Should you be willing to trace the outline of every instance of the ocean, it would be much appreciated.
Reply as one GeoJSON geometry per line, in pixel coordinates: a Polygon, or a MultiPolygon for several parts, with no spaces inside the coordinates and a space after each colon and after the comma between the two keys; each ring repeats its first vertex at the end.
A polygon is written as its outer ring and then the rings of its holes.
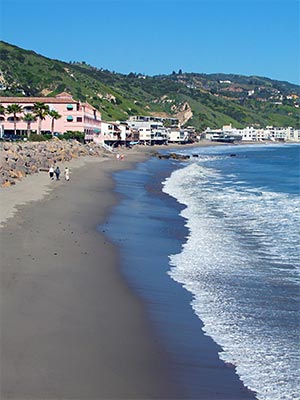
{"type": "MultiPolygon", "coordinates": [[[[176,152],[190,155],[190,161],[182,162],[152,158],[131,171],[122,171],[115,174],[116,190],[122,198],[105,225],[108,236],[120,247],[123,273],[128,283],[145,302],[153,328],[176,362],[177,377],[186,388],[190,397],[197,398],[201,380],[201,368],[197,360],[203,355],[198,340],[204,332],[208,347],[215,345],[218,358],[227,365],[233,365],[241,385],[256,393],[256,398],[262,400],[300,399],[299,369],[300,365],[300,284],[299,280],[300,230],[299,196],[300,182],[300,146],[293,144],[237,145],[185,148],[176,148],[176,152]]],[[[226,389],[219,398],[253,398],[251,394],[239,387],[236,393],[226,389]]],[[[220,381],[220,391],[227,385],[220,381]]],[[[228,379],[233,379],[229,372],[228,379]]]]}

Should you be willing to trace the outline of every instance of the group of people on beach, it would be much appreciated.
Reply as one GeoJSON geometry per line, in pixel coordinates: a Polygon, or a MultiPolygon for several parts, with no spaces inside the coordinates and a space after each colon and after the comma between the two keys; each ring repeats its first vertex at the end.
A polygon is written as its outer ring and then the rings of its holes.
{"type": "MultiPolygon", "coordinates": [[[[61,171],[60,170],[59,166],[55,166],[57,167],[55,169],[54,166],[51,166],[49,169],[49,176],[51,180],[54,180],[56,177],[56,180],[60,180],[61,171]]],[[[69,168],[67,167],[65,167],[64,174],[65,180],[68,181],[70,180],[69,172],[69,168]]]]}

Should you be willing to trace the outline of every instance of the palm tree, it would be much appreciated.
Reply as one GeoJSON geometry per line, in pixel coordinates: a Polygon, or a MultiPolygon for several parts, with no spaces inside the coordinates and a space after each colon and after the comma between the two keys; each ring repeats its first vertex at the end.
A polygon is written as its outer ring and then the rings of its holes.
{"type": "Polygon", "coordinates": [[[36,121],[36,116],[31,113],[26,113],[23,118],[24,121],[27,122],[27,136],[29,139],[31,132],[31,123],[35,121],[36,121]]]}
{"type": "Polygon", "coordinates": [[[48,115],[52,118],[51,125],[51,133],[53,137],[54,134],[54,124],[55,120],[56,120],[62,117],[56,110],[51,110],[48,115]]]}
{"type": "Polygon", "coordinates": [[[37,133],[40,135],[41,133],[41,126],[42,120],[44,120],[47,115],[48,115],[50,110],[48,105],[45,105],[47,104],[40,102],[38,102],[34,104],[34,109],[33,107],[35,117],[39,118],[38,131],[37,133]]]}
{"type": "Polygon", "coordinates": [[[13,114],[14,124],[14,135],[16,135],[16,131],[17,115],[19,113],[21,113],[23,108],[18,104],[12,104],[7,106],[6,111],[7,114],[13,114]]]}

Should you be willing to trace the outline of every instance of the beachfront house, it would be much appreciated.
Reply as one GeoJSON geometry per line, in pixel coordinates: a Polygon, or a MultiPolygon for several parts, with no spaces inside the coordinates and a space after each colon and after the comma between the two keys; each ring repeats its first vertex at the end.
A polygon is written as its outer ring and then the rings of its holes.
{"type": "MultiPolygon", "coordinates": [[[[101,114],[99,110],[87,103],[82,103],[74,99],[70,94],[63,92],[54,97],[0,97],[0,103],[6,110],[8,106],[15,104],[20,105],[23,110],[15,115],[6,113],[0,115],[1,135],[13,135],[15,125],[16,127],[16,135],[27,136],[28,124],[24,119],[27,113],[34,114],[34,107],[35,103],[42,103],[48,106],[50,111],[55,111],[61,116],[54,121],[54,133],[63,134],[68,131],[84,133],[86,137],[92,137],[94,133],[100,132],[101,126],[101,114]]],[[[41,133],[51,133],[53,120],[49,114],[41,122],[41,133]]],[[[30,123],[31,132],[38,132],[39,119],[38,118],[30,123]]]]}
{"type": "Polygon", "coordinates": [[[204,132],[204,138],[208,140],[219,142],[223,142],[232,143],[235,141],[239,141],[243,138],[242,137],[241,133],[230,125],[228,126],[224,126],[220,129],[211,129],[208,127],[204,132]]]}
{"type": "MultiPolygon", "coordinates": [[[[163,144],[167,143],[168,139],[167,135],[168,131],[164,126],[164,125],[161,121],[147,120],[134,120],[130,119],[126,121],[129,127],[134,130],[138,131],[139,135],[139,142],[142,144],[146,144],[150,145],[157,144],[163,144]]],[[[146,117],[149,118],[151,117],[146,117]]]]}
{"type": "Polygon", "coordinates": [[[180,128],[176,128],[172,127],[168,129],[167,138],[168,136],[168,142],[171,143],[175,143],[182,144],[189,143],[191,140],[191,133],[188,129],[180,128]]]}
{"type": "Polygon", "coordinates": [[[92,141],[103,146],[109,146],[110,149],[120,146],[124,146],[128,147],[134,143],[138,143],[139,137],[137,134],[137,132],[130,128],[126,122],[119,122],[121,121],[111,122],[101,121],[101,131],[98,133],[94,133],[87,141],[92,141]]]}
{"type": "Polygon", "coordinates": [[[92,137],[85,137],[86,141],[92,140],[96,143],[103,145],[107,145],[113,147],[118,145],[121,140],[121,131],[118,125],[118,124],[111,122],[101,121],[101,128],[99,132],[93,134],[92,137]]]}
{"type": "Polygon", "coordinates": [[[270,138],[271,140],[278,141],[299,141],[299,130],[297,130],[291,127],[279,127],[267,126],[265,130],[270,138]]]}

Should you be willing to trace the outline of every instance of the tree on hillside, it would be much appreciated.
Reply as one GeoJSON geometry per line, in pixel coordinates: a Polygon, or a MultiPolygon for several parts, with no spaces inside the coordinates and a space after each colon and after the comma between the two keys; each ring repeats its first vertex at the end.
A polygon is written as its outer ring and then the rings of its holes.
{"type": "Polygon", "coordinates": [[[39,119],[38,128],[38,135],[42,134],[41,133],[41,126],[42,122],[49,113],[50,111],[49,106],[44,103],[40,102],[38,102],[34,104],[34,109],[33,107],[34,112],[34,115],[39,119]]]}
{"type": "Polygon", "coordinates": [[[16,135],[17,114],[21,113],[22,111],[22,106],[21,106],[18,104],[12,104],[7,106],[6,111],[7,114],[13,114],[14,126],[14,135],[16,135]]]}
{"type": "Polygon", "coordinates": [[[35,121],[36,121],[36,116],[31,113],[26,113],[23,118],[24,121],[27,122],[27,136],[29,139],[31,132],[31,123],[35,121]]]}
{"type": "Polygon", "coordinates": [[[51,133],[53,137],[54,134],[54,126],[55,120],[56,120],[62,117],[56,110],[51,110],[48,114],[51,118],[52,119],[51,124],[51,133]]]}

